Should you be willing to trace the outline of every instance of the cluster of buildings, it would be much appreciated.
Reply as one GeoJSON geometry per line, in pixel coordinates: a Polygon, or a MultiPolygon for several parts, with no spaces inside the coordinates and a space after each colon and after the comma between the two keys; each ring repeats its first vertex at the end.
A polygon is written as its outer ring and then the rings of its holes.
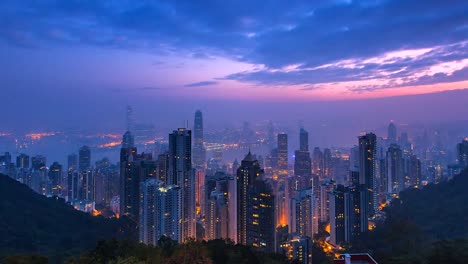
{"type": "Polygon", "coordinates": [[[255,155],[249,151],[241,161],[222,164],[222,154],[215,151],[208,162],[204,138],[202,112],[196,111],[193,132],[187,128],[180,128],[169,134],[167,145],[159,147],[157,152],[150,153],[138,152],[130,124],[122,139],[119,164],[115,165],[104,159],[91,164],[91,150],[86,145],[79,149],[78,154],[69,154],[67,168],[56,162],[47,167],[46,157],[19,154],[14,165],[8,153],[0,157],[0,171],[27,185],[40,194],[61,197],[81,211],[94,212],[101,208],[106,208],[117,216],[125,215],[138,226],[139,238],[141,242],[154,245],[162,235],[181,242],[189,238],[202,239],[227,239],[268,252],[279,252],[302,263],[311,263],[311,247],[320,225],[329,226],[329,245],[335,247],[345,245],[373,227],[374,220],[379,217],[381,208],[406,188],[416,188],[429,182],[438,182],[468,166],[468,139],[464,139],[457,147],[457,163],[448,165],[445,173],[441,173],[430,159],[420,157],[404,132],[399,137],[395,126],[392,122],[388,128],[388,136],[384,139],[371,132],[358,137],[357,145],[347,153],[329,149],[309,148],[309,133],[302,127],[299,132],[299,148],[294,152],[292,165],[288,145],[288,133],[275,133],[270,123],[267,135],[270,150],[264,157],[255,155]]]}

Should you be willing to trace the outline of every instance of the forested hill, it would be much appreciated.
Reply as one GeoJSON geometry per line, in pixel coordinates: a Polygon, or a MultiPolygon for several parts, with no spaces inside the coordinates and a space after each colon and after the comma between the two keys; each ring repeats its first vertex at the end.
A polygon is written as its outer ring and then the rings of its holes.
{"type": "Polygon", "coordinates": [[[467,263],[468,257],[468,170],[465,170],[450,181],[429,185],[419,189],[409,189],[402,192],[399,198],[395,200],[385,209],[386,219],[384,223],[380,223],[374,231],[362,237],[361,241],[355,245],[353,250],[358,251],[366,250],[382,263],[467,263]],[[450,257],[450,262],[443,261],[450,257]]]}
{"type": "Polygon", "coordinates": [[[0,175],[0,259],[5,256],[19,254],[36,254],[50,257],[54,259],[62,260],[72,255],[77,255],[94,248],[99,240],[117,238],[128,238],[132,224],[122,219],[106,219],[102,217],[96,217],[76,210],[59,198],[47,198],[36,193],[26,186],[4,175],[0,175]]]}

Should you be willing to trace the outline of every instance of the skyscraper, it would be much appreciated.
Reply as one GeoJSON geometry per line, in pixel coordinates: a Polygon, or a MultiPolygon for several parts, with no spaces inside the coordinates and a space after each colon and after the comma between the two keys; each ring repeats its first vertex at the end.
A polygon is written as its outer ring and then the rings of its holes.
{"type": "Polygon", "coordinates": [[[202,112],[198,109],[195,113],[194,128],[193,157],[193,161],[195,168],[203,168],[205,167],[206,159],[206,152],[203,142],[204,144],[204,137],[203,132],[204,134],[203,125],[203,119],[202,112]]]}
{"type": "Polygon", "coordinates": [[[299,137],[300,149],[296,151],[295,152],[294,174],[297,176],[309,176],[311,173],[312,169],[310,154],[308,146],[308,133],[305,129],[301,128],[299,137]]]}
{"type": "Polygon", "coordinates": [[[384,183],[387,187],[385,191],[388,193],[392,194],[396,193],[397,194],[404,189],[405,185],[405,181],[403,171],[403,161],[402,152],[399,146],[395,144],[391,144],[387,151],[386,156],[386,170],[387,168],[386,177],[386,183],[384,183]]]}
{"type": "Polygon", "coordinates": [[[81,200],[94,201],[94,179],[93,174],[91,170],[91,152],[89,147],[85,145],[79,149],[78,164],[79,173],[78,194],[78,198],[81,200]]]}
{"type": "Polygon", "coordinates": [[[394,143],[396,143],[397,137],[397,129],[394,123],[392,122],[391,121],[388,127],[387,141],[391,144],[394,143]]]}
{"type": "Polygon", "coordinates": [[[307,131],[303,128],[301,128],[300,131],[299,142],[300,140],[300,151],[309,151],[309,136],[307,131]]]}
{"type": "Polygon", "coordinates": [[[267,252],[275,252],[275,228],[276,224],[275,217],[275,199],[271,185],[264,179],[263,174],[261,174],[252,180],[254,181],[247,187],[247,203],[246,214],[247,218],[246,227],[246,245],[254,247],[267,252]]]}
{"type": "Polygon", "coordinates": [[[237,243],[247,245],[247,221],[248,198],[248,194],[249,186],[253,183],[255,179],[263,174],[263,171],[260,166],[258,161],[254,159],[253,155],[249,152],[241,162],[241,166],[237,170],[237,211],[236,209],[237,217],[237,243]]]}
{"type": "Polygon", "coordinates": [[[367,190],[367,194],[364,201],[363,201],[367,206],[360,208],[364,211],[363,216],[368,217],[373,216],[378,203],[377,204],[376,180],[375,176],[376,172],[376,158],[377,152],[376,141],[377,139],[375,134],[371,133],[368,133],[364,135],[359,137],[359,183],[364,186],[367,190]]]}
{"type": "Polygon", "coordinates": [[[85,145],[79,149],[79,170],[80,172],[88,170],[91,168],[91,152],[89,147],[85,145]]]}
{"type": "Polygon", "coordinates": [[[421,183],[421,172],[422,174],[421,167],[421,162],[419,158],[415,155],[411,155],[409,162],[409,172],[410,184],[413,185],[420,185],[421,183]]]}
{"type": "Polygon", "coordinates": [[[195,211],[196,207],[195,200],[195,173],[192,167],[191,142],[191,130],[184,128],[180,128],[169,135],[169,157],[168,180],[169,185],[176,185],[180,187],[180,198],[181,202],[180,215],[180,222],[181,224],[179,241],[183,241],[189,237],[196,238],[196,226],[195,211]]]}
{"type": "Polygon", "coordinates": [[[134,123],[133,110],[132,106],[128,105],[127,104],[126,113],[126,121],[127,131],[133,131],[134,127],[134,123]]]}
{"type": "Polygon", "coordinates": [[[288,139],[287,134],[283,133],[279,133],[281,134],[278,134],[278,146],[277,150],[278,162],[278,169],[280,170],[287,171],[288,169],[288,139]]]}
{"type": "Polygon", "coordinates": [[[131,132],[129,131],[128,131],[123,135],[122,142],[122,148],[130,148],[134,147],[134,138],[131,132]]]}
{"type": "Polygon", "coordinates": [[[61,192],[62,186],[61,187],[62,173],[62,166],[57,162],[55,162],[50,166],[48,174],[49,178],[48,185],[48,192],[50,195],[61,196],[61,192]]]}
{"type": "Polygon", "coordinates": [[[468,138],[465,138],[462,142],[457,144],[457,148],[458,162],[461,167],[468,167],[468,138]]]}
{"type": "Polygon", "coordinates": [[[28,169],[30,165],[30,160],[29,156],[23,153],[21,153],[21,154],[17,156],[16,161],[16,167],[19,169],[28,169]]]}
{"type": "Polygon", "coordinates": [[[315,202],[315,198],[311,188],[307,189],[296,191],[293,199],[294,200],[295,222],[295,230],[292,230],[297,233],[302,237],[306,237],[313,238],[313,235],[318,232],[318,219],[314,212],[315,202]]]}
{"type": "MultiPolygon", "coordinates": [[[[121,144],[129,147],[126,148],[122,147],[120,153],[120,214],[127,215],[132,219],[136,220],[139,212],[138,201],[139,203],[139,191],[140,177],[134,173],[134,166],[133,162],[137,157],[137,149],[127,144],[121,144]]],[[[129,134],[125,133],[123,138],[130,139],[129,134]]]]}
{"type": "Polygon", "coordinates": [[[179,209],[179,196],[180,194],[179,187],[172,185],[165,185],[162,181],[152,178],[153,179],[148,179],[140,183],[140,204],[139,231],[139,239],[141,243],[156,245],[160,237],[164,235],[174,240],[178,240],[180,231],[179,218],[180,214],[179,209]]]}
{"type": "Polygon", "coordinates": [[[345,187],[342,185],[337,185],[336,189],[331,193],[329,194],[330,206],[330,243],[334,245],[339,245],[345,242],[345,187]]]}

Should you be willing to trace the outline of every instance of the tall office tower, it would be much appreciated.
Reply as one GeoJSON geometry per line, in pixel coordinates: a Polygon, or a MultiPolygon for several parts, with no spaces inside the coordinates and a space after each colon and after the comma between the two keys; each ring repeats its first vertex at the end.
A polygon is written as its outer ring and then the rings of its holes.
{"type": "Polygon", "coordinates": [[[30,169],[29,171],[30,165],[30,157],[23,153],[19,155],[18,155],[16,159],[16,166],[17,172],[16,179],[21,182],[29,186],[30,184],[30,169]]]}
{"type": "Polygon", "coordinates": [[[246,221],[247,219],[246,228],[246,245],[254,247],[267,252],[275,252],[275,228],[276,224],[275,217],[275,198],[270,184],[265,181],[263,174],[259,174],[248,187],[247,194],[246,221]]]}
{"type": "Polygon", "coordinates": [[[307,131],[303,128],[300,129],[299,140],[300,146],[299,150],[304,151],[309,151],[309,135],[307,131]]]}
{"type": "Polygon", "coordinates": [[[461,167],[468,167],[468,138],[465,138],[462,142],[457,144],[457,148],[458,162],[461,167]]]}
{"type": "Polygon", "coordinates": [[[325,148],[323,152],[323,173],[324,177],[332,177],[331,172],[333,164],[332,163],[332,157],[331,150],[327,148],[325,148]]]}
{"type": "Polygon", "coordinates": [[[134,137],[130,131],[128,131],[124,133],[122,140],[122,148],[130,148],[134,147],[134,137]]]}
{"type": "Polygon", "coordinates": [[[207,205],[208,208],[207,213],[205,216],[206,222],[205,238],[208,240],[226,238],[228,238],[229,234],[229,222],[228,199],[228,192],[226,191],[216,190],[211,192],[207,205]]]}
{"type": "Polygon", "coordinates": [[[405,185],[405,180],[403,172],[403,161],[402,152],[399,146],[395,144],[391,144],[386,154],[386,165],[387,171],[386,175],[387,181],[385,185],[387,186],[386,192],[392,194],[397,194],[404,189],[405,185]]]}
{"type": "Polygon", "coordinates": [[[180,242],[179,237],[180,228],[179,223],[179,198],[180,192],[179,187],[172,185],[166,185],[159,180],[153,178],[140,182],[139,223],[139,242],[151,245],[156,245],[160,237],[164,235],[180,242]]]}
{"type": "Polygon", "coordinates": [[[17,156],[16,161],[16,167],[19,169],[29,169],[30,163],[29,159],[30,160],[29,156],[23,153],[21,153],[21,154],[17,156]]]}
{"type": "Polygon", "coordinates": [[[81,200],[94,201],[94,179],[93,174],[91,170],[91,152],[89,146],[84,146],[79,149],[78,164],[79,173],[78,194],[78,198],[81,200]]]}
{"type": "Polygon", "coordinates": [[[105,158],[100,160],[95,163],[95,167],[93,172],[95,183],[95,204],[102,206],[110,205],[111,200],[112,196],[111,192],[112,190],[112,176],[110,168],[110,164],[109,159],[105,158]]]}
{"type": "Polygon", "coordinates": [[[236,201],[237,205],[236,214],[237,212],[237,227],[236,225],[237,233],[237,243],[247,245],[247,223],[248,195],[249,186],[253,184],[254,180],[259,177],[264,173],[260,166],[258,161],[254,159],[253,155],[249,152],[241,162],[241,166],[238,168],[236,181],[237,185],[236,191],[237,197],[236,201]]]}
{"type": "Polygon", "coordinates": [[[161,181],[165,183],[167,183],[168,170],[169,164],[169,156],[167,152],[166,153],[160,154],[158,155],[157,160],[157,178],[161,181]]]}
{"type": "Polygon", "coordinates": [[[330,243],[337,246],[345,242],[345,187],[342,185],[337,185],[336,189],[331,193],[329,194],[330,206],[330,243]]]}
{"type": "Polygon", "coordinates": [[[127,131],[133,131],[134,127],[134,123],[133,110],[132,106],[128,105],[127,104],[126,113],[126,127],[127,131]]]}
{"type": "Polygon", "coordinates": [[[180,228],[180,236],[179,241],[183,241],[190,237],[196,237],[196,225],[195,212],[196,208],[195,199],[195,173],[192,168],[191,145],[191,130],[184,128],[180,128],[169,135],[169,158],[168,181],[169,185],[176,185],[180,187],[181,194],[180,197],[181,201],[180,218],[181,227],[180,228]]]}
{"type": "Polygon", "coordinates": [[[409,172],[410,184],[419,186],[421,183],[421,162],[419,158],[415,155],[411,155],[409,161],[409,172]]]}
{"type": "Polygon", "coordinates": [[[139,196],[139,189],[140,179],[139,175],[135,175],[134,170],[133,162],[137,157],[137,149],[134,147],[127,148],[121,148],[120,155],[120,215],[128,215],[131,219],[136,220],[139,212],[138,208],[139,196]]]}
{"type": "Polygon", "coordinates": [[[278,143],[277,152],[278,160],[278,164],[277,166],[279,170],[287,171],[288,169],[288,141],[287,134],[283,133],[279,133],[281,134],[278,134],[278,143]]]}
{"type": "Polygon", "coordinates": [[[68,161],[67,166],[67,200],[70,204],[71,203],[76,199],[77,199],[78,193],[78,171],[77,173],[78,165],[78,156],[75,154],[69,154],[67,158],[68,161]]]}
{"type": "Polygon", "coordinates": [[[31,158],[31,166],[32,170],[31,175],[30,185],[29,187],[38,193],[44,195],[46,195],[46,181],[47,176],[46,157],[45,157],[41,155],[36,155],[31,158]]]}
{"type": "Polygon", "coordinates": [[[270,150],[274,148],[275,148],[275,144],[274,129],[273,122],[271,121],[269,121],[267,128],[267,142],[266,142],[270,150]]]}
{"type": "Polygon", "coordinates": [[[88,146],[84,146],[79,149],[79,166],[78,168],[80,172],[90,170],[91,166],[91,152],[89,147],[88,146]]]}
{"type": "Polygon", "coordinates": [[[313,152],[312,163],[312,172],[320,177],[320,179],[323,179],[324,175],[323,174],[323,154],[319,147],[315,147],[313,152]]]}
{"type": "Polygon", "coordinates": [[[56,196],[61,196],[62,182],[61,184],[62,174],[62,166],[58,162],[54,162],[50,167],[49,169],[48,176],[48,194],[56,196]]]}
{"type": "Polygon", "coordinates": [[[68,161],[67,165],[67,169],[68,171],[73,170],[77,170],[78,168],[78,157],[75,153],[68,155],[67,159],[68,161]]]}
{"type": "Polygon", "coordinates": [[[329,221],[330,219],[330,204],[329,195],[334,189],[336,185],[336,184],[333,180],[327,179],[323,181],[322,181],[319,187],[319,210],[320,214],[319,218],[320,222],[325,223],[329,221]]]}
{"type": "Polygon", "coordinates": [[[367,218],[363,226],[361,222],[362,221],[361,214],[361,199],[366,193],[360,189],[359,186],[352,185],[347,187],[344,195],[344,223],[345,231],[344,240],[349,243],[350,243],[355,239],[360,236],[360,234],[366,231],[368,227],[367,222],[367,218]]]}
{"type": "Polygon", "coordinates": [[[368,133],[364,135],[359,137],[359,157],[360,155],[359,164],[359,183],[364,186],[367,190],[367,194],[363,202],[368,206],[361,208],[363,212],[363,216],[370,217],[374,215],[376,211],[378,205],[377,198],[378,196],[376,191],[376,180],[375,176],[376,172],[376,157],[377,151],[376,144],[376,135],[372,133],[368,133]]]}
{"type": "Polygon", "coordinates": [[[275,217],[277,225],[282,226],[287,226],[289,222],[290,210],[290,200],[288,186],[288,178],[281,178],[271,183],[275,198],[275,217]]]}
{"type": "Polygon", "coordinates": [[[78,195],[80,200],[93,201],[94,201],[94,176],[92,171],[90,170],[84,170],[79,172],[79,180],[78,195]]]}
{"type": "Polygon", "coordinates": [[[300,176],[308,176],[311,174],[312,168],[310,154],[308,147],[308,132],[301,128],[300,133],[300,149],[296,151],[295,150],[295,155],[294,174],[300,176]]]}
{"type": "Polygon", "coordinates": [[[140,183],[148,178],[156,178],[156,163],[152,159],[151,154],[137,154],[137,149],[133,147],[134,148],[122,148],[120,155],[120,213],[127,216],[138,224],[139,208],[140,183]]]}
{"type": "Polygon", "coordinates": [[[193,154],[193,163],[195,168],[205,168],[206,164],[206,151],[204,146],[203,123],[203,119],[202,112],[198,109],[195,113],[194,127],[194,131],[193,154]]]}
{"type": "Polygon", "coordinates": [[[397,129],[394,123],[392,122],[391,121],[388,127],[388,131],[387,138],[388,143],[393,144],[397,142],[397,129]]]}
{"type": "Polygon", "coordinates": [[[311,188],[309,189],[300,190],[295,192],[293,200],[294,212],[295,228],[291,228],[292,231],[299,234],[302,237],[306,237],[313,238],[313,235],[319,230],[313,228],[318,228],[318,219],[316,215],[314,215],[315,198],[311,188]]]}

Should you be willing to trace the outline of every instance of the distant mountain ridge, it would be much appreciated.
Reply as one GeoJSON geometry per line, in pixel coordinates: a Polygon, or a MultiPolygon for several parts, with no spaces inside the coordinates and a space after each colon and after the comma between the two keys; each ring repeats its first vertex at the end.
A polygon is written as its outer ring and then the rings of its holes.
{"type": "Polygon", "coordinates": [[[47,198],[36,193],[26,186],[0,173],[0,263],[2,257],[19,254],[35,254],[47,256],[60,262],[70,256],[80,254],[95,247],[99,240],[118,238],[128,238],[131,228],[129,224],[123,219],[106,219],[102,217],[96,217],[76,210],[60,198],[47,198]]]}

